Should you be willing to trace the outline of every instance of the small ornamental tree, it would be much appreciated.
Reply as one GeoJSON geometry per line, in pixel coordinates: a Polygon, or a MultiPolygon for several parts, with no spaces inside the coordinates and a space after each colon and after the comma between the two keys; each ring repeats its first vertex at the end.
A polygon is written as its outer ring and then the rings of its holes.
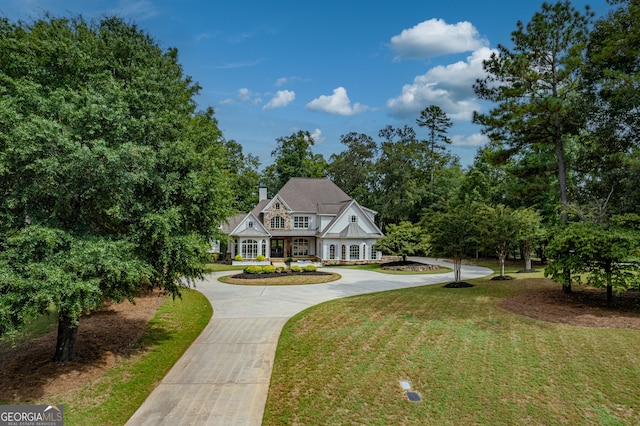
{"type": "Polygon", "coordinates": [[[454,278],[456,283],[461,282],[461,268],[462,260],[468,257],[476,246],[477,237],[473,221],[474,210],[472,206],[464,204],[458,205],[450,205],[446,211],[438,212],[433,212],[426,214],[422,221],[429,235],[433,254],[438,256],[451,257],[454,265],[454,278]]]}
{"type": "Polygon", "coordinates": [[[430,253],[430,245],[428,241],[428,235],[421,226],[414,225],[410,222],[404,221],[397,225],[391,224],[386,227],[385,236],[376,242],[376,249],[388,254],[402,256],[403,262],[406,262],[406,257],[411,255],[426,254],[430,253]]]}
{"type": "Polygon", "coordinates": [[[610,307],[613,302],[613,291],[621,292],[637,284],[638,256],[638,236],[636,231],[610,224],[582,223],[573,223],[557,231],[546,247],[547,254],[552,261],[545,271],[545,275],[565,285],[570,283],[563,282],[567,276],[572,276],[577,283],[586,283],[601,288],[606,288],[607,296],[607,303],[610,307]],[[584,278],[578,274],[586,274],[584,278]]]}
{"type": "Polygon", "coordinates": [[[518,215],[514,210],[503,205],[491,206],[483,205],[479,207],[474,218],[474,223],[479,239],[480,245],[486,249],[494,251],[498,257],[501,277],[505,276],[505,260],[507,255],[517,243],[517,238],[520,231],[520,223],[518,215]]]}

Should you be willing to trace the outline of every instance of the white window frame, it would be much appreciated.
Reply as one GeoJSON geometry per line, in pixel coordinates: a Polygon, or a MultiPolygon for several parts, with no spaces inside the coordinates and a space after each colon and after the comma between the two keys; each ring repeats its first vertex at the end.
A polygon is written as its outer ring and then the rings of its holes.
{"type": "Polygon", "coordinates": [[[270,225],[271,229],[284,229],[285,227],[285,221],[283,217],[279,216],[273,216],[270,221],[270,225]]]}
{"type": "Polygon", "coordinates": [[[245,259],[255,259],[258,254],[258,240],[249,239],[242,241],[241,246],[241,256],[245,259]]]}
{"type": "Polygon", "coordinates": [[[308,229],[309,227],[309,217],[307,216],[294,216],[294,229],[308,229]]]}
{"type": "Polygon", "coordinates": [[[349,260],[360,260],[360,246],[356,244],[354,245],[350,245],[349,248],[349,260]]]}
{"type": "Polygon", "coordinates": [[[331,260],[335,260],[336,258],[336,246],[335,244],[331,244],[329,247],[329,259],[331,260]]]}
{"type": "Polygon", "coordinates": [[[357,223],[357,216],[355,215],[351,215],[350,218],[350,223],[357,223]]]}
{"type": "Polygon", "coordinates": [[[293,256],[308,256],[309,254],[309,239],[299,238],[298,239],[294,239],[292,246],[292,252],[293,256]]]}

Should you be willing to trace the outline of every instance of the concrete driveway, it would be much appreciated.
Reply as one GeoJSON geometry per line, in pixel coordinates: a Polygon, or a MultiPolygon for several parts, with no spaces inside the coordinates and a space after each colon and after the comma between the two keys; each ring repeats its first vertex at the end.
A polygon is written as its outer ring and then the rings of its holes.
{"type": "MultiPolygon", "coordinates": [[[[355,295],[448,282],[453,280],[453,273],[424,275],[393,275],[347,269],[322,269],[342,274],[341,280],[324,284],[296,286],[244,286],[224,284],[217,281],[217,277],[230,272],[210,274],[195,288],[209,298],[215,312],[208,325],[131,418],[126,425],[261,425],[278,341],[282,328],[289,318],[307,308],[326,301],[355,295]]],[[[488,275],[493,272],[486,268],[463,266],[462,278],[466,280],[488,275]]],[[[436,259],[420,258],[409,258],[418,261],[452,267],[447,263],[436,259]]]]}

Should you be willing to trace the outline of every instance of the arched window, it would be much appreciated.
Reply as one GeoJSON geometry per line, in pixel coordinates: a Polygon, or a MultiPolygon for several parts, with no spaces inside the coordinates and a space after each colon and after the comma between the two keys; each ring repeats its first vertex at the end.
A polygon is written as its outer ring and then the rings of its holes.
{"type": "Polygon", "coordinates": [[[247,228],[251,229],[254,228],[254,223],[253,221],[249,221],[247,224],[247,228]]]}
{"type": "Polygon", "coordinates": [[[329,248],[329,259],[334,260],[332,259],[336,259],[336,248],[334,244],[331,244],[329,248]]]}
{"type": "Polygon", "coordinates": [[[283,229],[285,225],[284,224],[284,218],[283,218],[279,216],[276,216],[271,219],[270,224],[271,229],[283,229]]]}
{"type": "Polygon", "coordinates": [[[266,240],[263,239],[261,242],[261,254],[265,256],[266,258],[267,254],[267,245],[266,240]]]}
{"type": "Polygon", "coordinates": [[[256,259],[258,252],[258,242],[255,240],[244,240],[241,244],[241,254],[244,259],[256,259]]]}
{"type": "Polygon", "coordinates": [[[308,256],[309,252],[309,243],[307,239],[295,239],[293,242],[293,256],[308,256]]]}
{"type": "Polygon", "coordinates": [[[346,258],[346,246],[344,245],[342,245],[341,254],[341,259],[345,260],[346,258]]]}
{"type": "Polygon", "coordinates": [[[351,245],[349,249],[349,259],[352,260],[359,260],[360,248],[358,245],[351,245]]]}

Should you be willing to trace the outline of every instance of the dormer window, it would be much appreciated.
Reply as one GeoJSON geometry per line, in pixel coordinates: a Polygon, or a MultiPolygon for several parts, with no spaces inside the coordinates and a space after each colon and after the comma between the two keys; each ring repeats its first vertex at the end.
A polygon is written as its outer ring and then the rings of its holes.
{"type": "Polygon", "coordinates": [[[357,223],[357,217],[356,215],[352,215],[351,217],[350,215],[350,222],[353,223],[357,223]]]}

